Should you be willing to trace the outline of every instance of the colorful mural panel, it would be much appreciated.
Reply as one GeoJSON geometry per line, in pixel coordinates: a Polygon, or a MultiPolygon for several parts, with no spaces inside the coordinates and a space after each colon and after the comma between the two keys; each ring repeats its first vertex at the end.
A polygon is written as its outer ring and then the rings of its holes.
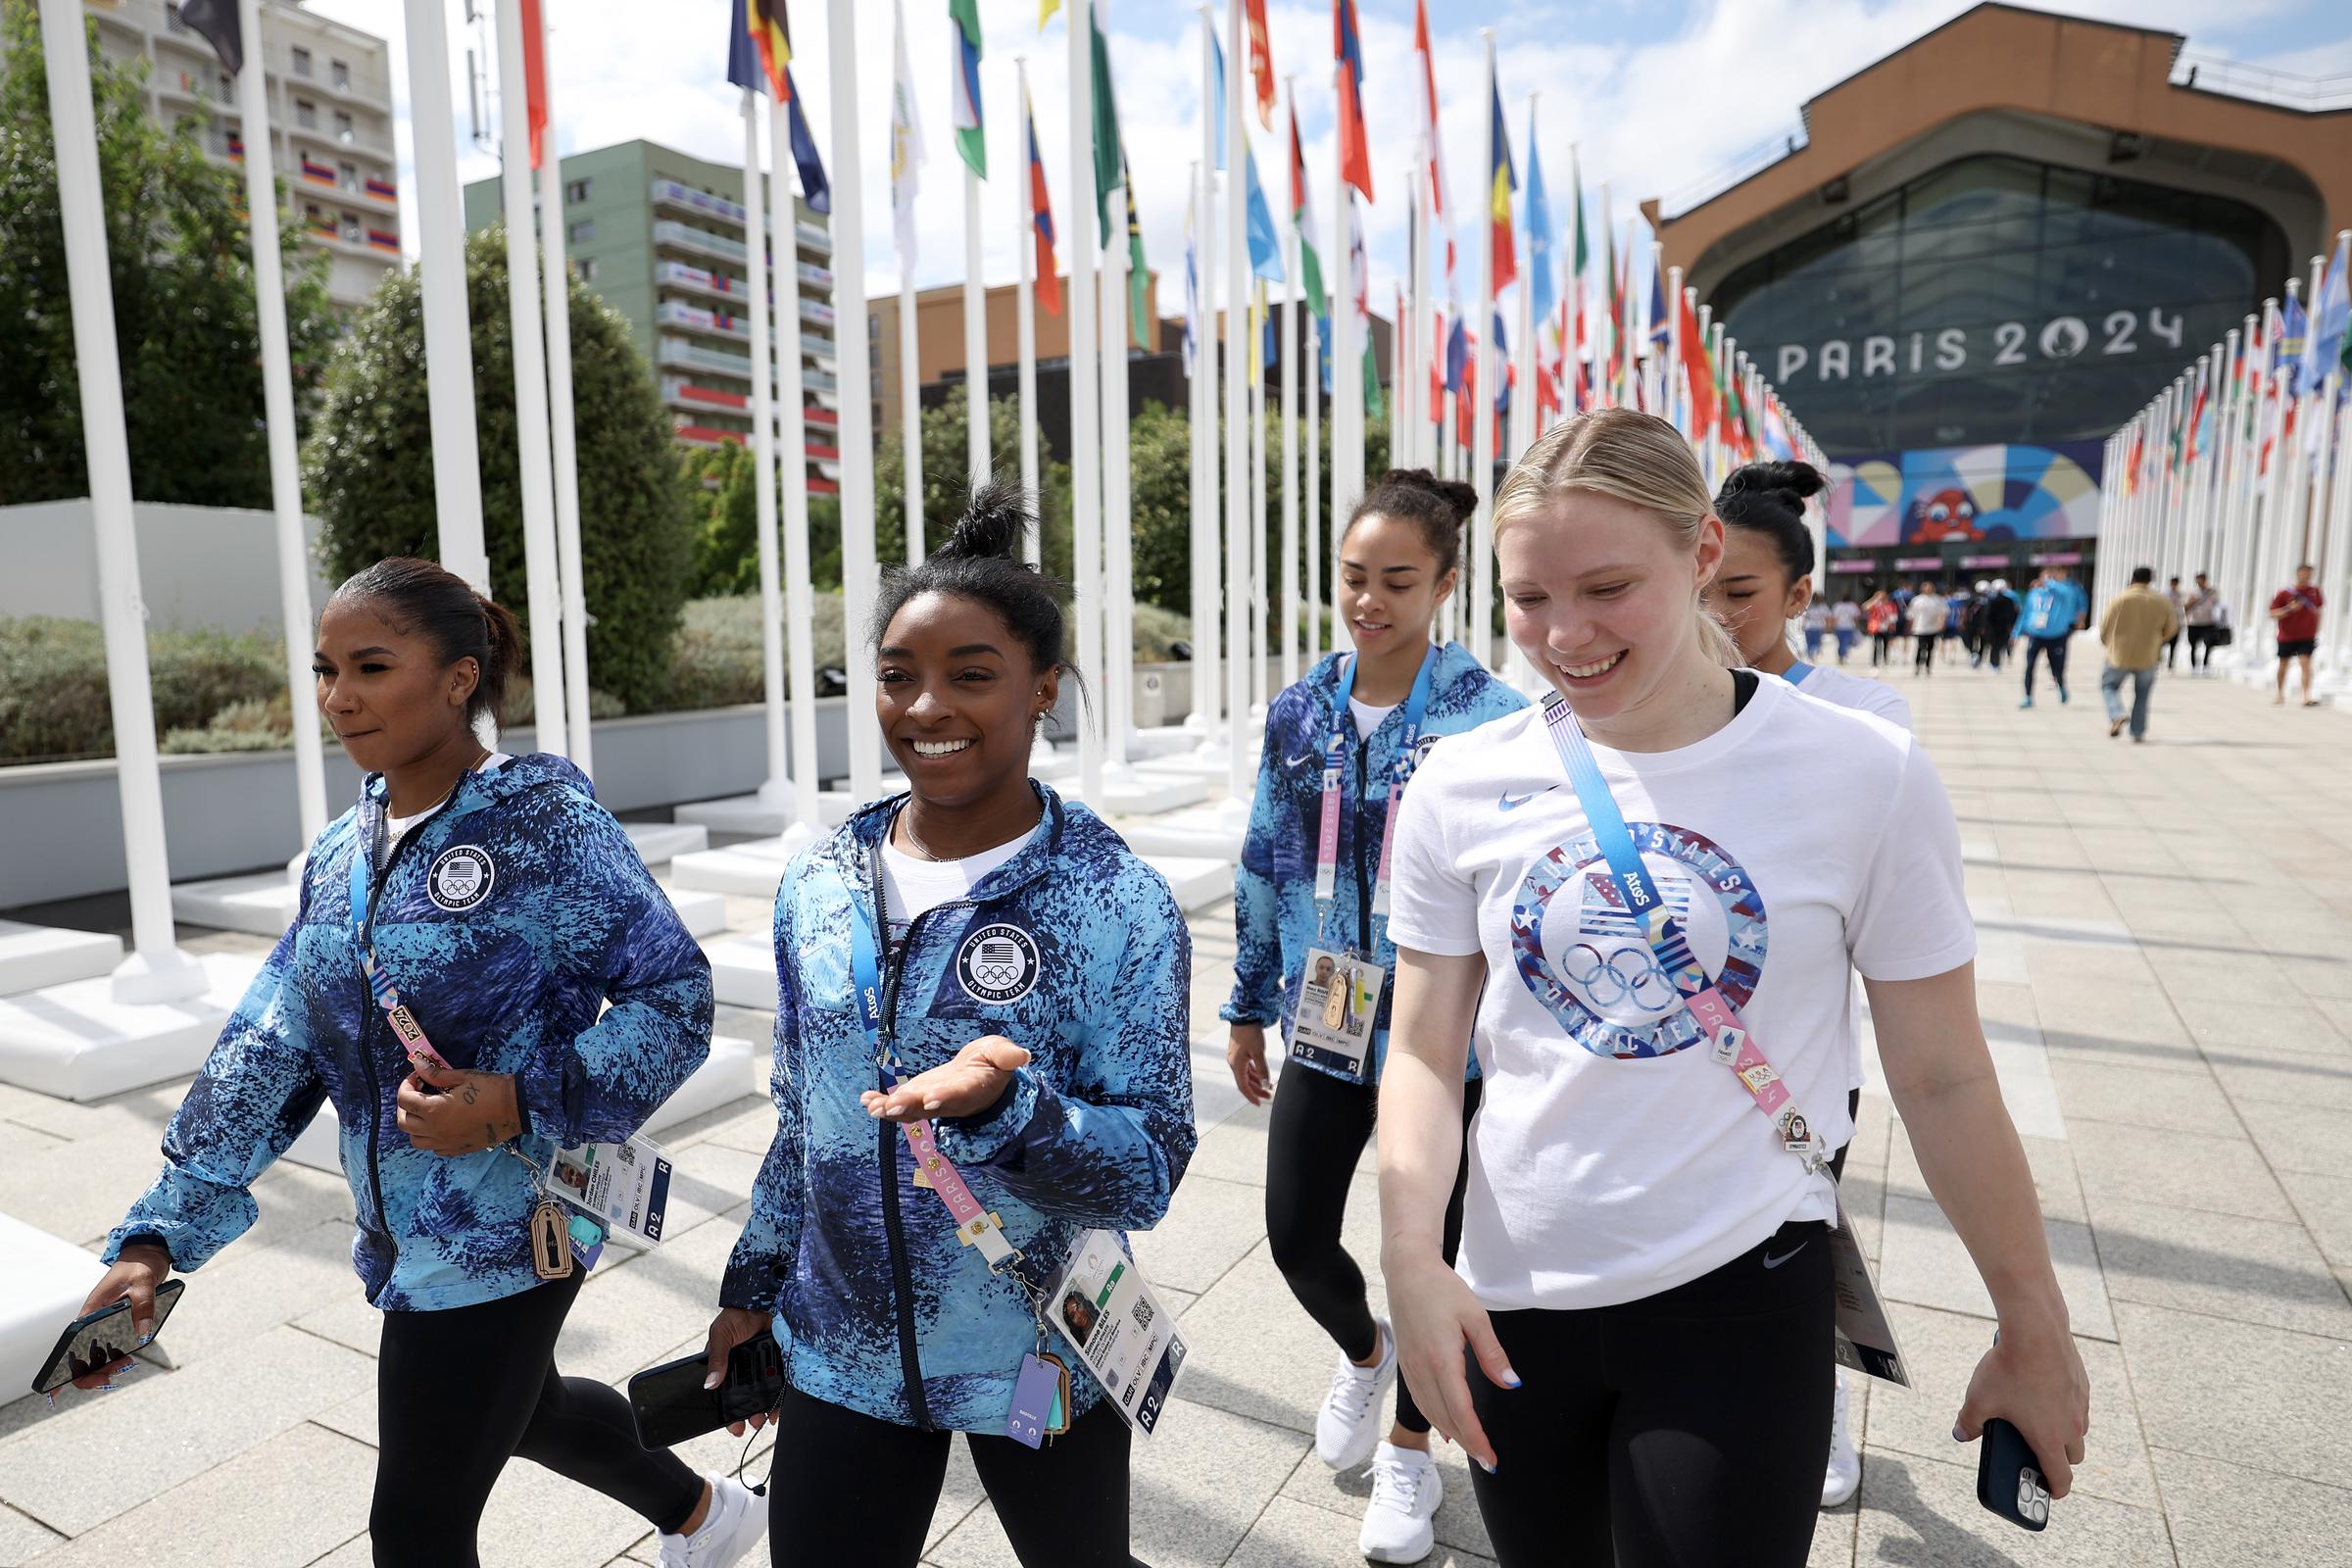
{"type": "Polygon", "coordinates": [[[1828,541],[1831,547],[1866,547],[2089,537],[2096,533],[2103,444],[2088,440],[2041,445],[2006,444],[1879,454],[1834,461],[1830,472],[1828,541]]]}

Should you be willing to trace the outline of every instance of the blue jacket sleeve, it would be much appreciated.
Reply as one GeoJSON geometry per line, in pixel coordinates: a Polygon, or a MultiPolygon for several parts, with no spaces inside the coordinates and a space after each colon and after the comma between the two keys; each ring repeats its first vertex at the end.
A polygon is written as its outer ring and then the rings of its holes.
{"type": "MultiPolygon", "coordinates": [[[[110,1264],[131,1239],[150,1238],[162,1242],[177,1270],[194,1270],[252,1226],[259,1212],[249,1187],[305,1130],[324,1100],[325,1091],[303,1037],[299,975],[295,971],[295,950],[302,914],[277,943],[224,1028],[165,1133],[163,1172],[109,1237],[101,1256],[110,1264]]],[[[309,891],[307,875],[299,907],[307,913],[309,891]]]]}
{"type": "Polygon", "coordinates": [[[1069,1084],[1056,1089],[1027,1067],[1015,1072],[1013,1085],[988,1112],[938,1125],[941,1149],[956,1164],[987,1169],[1026,1202],[1077,1224],[1122,1230],[1151,1228],[1162,1217],[1195,1150],[1189,1042],[1190,938],[1181,913],[1163,879],[1148,872],[1121,886],[1117,905],[1127,921],[1127,941],[1117,959],[1116,982],[1087,986],[1093,1004],[1085,1052],[1069,1084]]]}
{"type": "Polygon", "coordinates": [[[602,808],[584,801],[580,858],[555,917],[559,930],[584,936],[581,951],[610,1004],[597,1021],[572,1038],[546,1040],[517,1078],[517,1098],[530,1131],[564,1146],[624,1142],[699,1067],[709,1053],[714,1004],[708,959],[680,922],[666,896],[651,877],[622,828],[602,808]]]}
{"type": "Polygon", "coordinates": [[[770,1092],[778,1113],[777,1128],[753,1188],[751,1211],[723,1274],[718,1304],[760,1311],[774,1311],[797,1255],[803,1220],[803,1178],[807,1157],[805,1084],[798,1033],[799,992],[791,931],[791,903],[795,879],[787,877],[779,890],[774,928],[779,993],[770,1092]]]}
{"type": "Polygon", "coordinates": [[[1278,1027],[1283,1017],[1284,957],[1281,943],[1283,890],[1277,879],[1279,847],[1296,843],[1298,826],[1278,769],[1281,765],[1276,726],[1285,707],[1279,698],[1269,710],[1253,804],[1235,876],[1235,916],[1237,943],[1234,989],[1218,1015],[1225,1020],[1278,1027]]]}

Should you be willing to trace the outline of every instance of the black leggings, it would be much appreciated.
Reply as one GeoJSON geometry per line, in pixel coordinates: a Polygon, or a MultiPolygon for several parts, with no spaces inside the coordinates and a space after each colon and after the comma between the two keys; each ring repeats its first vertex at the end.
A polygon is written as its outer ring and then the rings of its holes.
{"type": "MultiPolygon", "coordinates": [[[[1378,1085],[1351,1083],[1293,1062],[1280,1075],[1271,1115],[1266,1193],[1266,1215],[1271,1254],[1297,1298],[1349,1358],[1359,1362],[1378,1348],[1378,1330],[1368,1304],[1364,1275],[1340,1241],[1347,1200],[1358,1159],[1374,1130],[1378,1085]]],[[[1482,1080],[1469,1080],[1463,1094],[1464,1150],[1447,1205],[1442,1242],[1445,1261],[1454,1262],[1460,1237],[1468,1164],[1468,1134],[1483,1094],[1482,1080]]],[[[1400,1377],[1396,1381],[1396,1423],[1408,1432],[1425,1433],[1431,1428],[1400,1377]]]]}
{"type": "Polygon", "coordinates": [[[484,1303],[441,1310],[385,1312],[379,1349],[379,1459],[369,1524],[376,1568],[474,1568],[478,1518],[508,1458],[518,1454],[623,1503],[666,1533],[678,1532],[701,1498],[704,1482],[672,1453],[642,1448],[626,1399],[604,1382],[560,1376],[552,1360],[556,1340],[585,1276],[577,1269],[571,1277],[484,1303]]]}
{"type": "Polygon", "coordinates": [[[2039,658],[2047,658],[2051,679],[2063,695],[2065,691],[2065,672],[2068,639],[2064,634],[2050,637],[2029,636],[2025,659],[2024,685],[2025,696],[2032,697],[2034,688],[2035,660],[2039,658]]]}
{"type": "MultiPolygon", "coordinates": [[[[949,1463],[953,1434],[900,1426],[789,1390],[775,1419],[769,1541],[774,1568],[914,1568],[933,1519],[949,1463]]],[[[1016,1557],[1027,1568],[1130,1568],[1138,1562],[1129,1554],[1129,1428],[1106,1398],[1077,1420],[1068,1433],[1034,1450],[1005,1436],[966,1435],[974,1465],[1016,1557]]]]}
{"type": "Polygon", "coordinates": [[[1923,634],[1916,638],[1914,668],[1918,670],[1932,670],[1938,636],[1935,634],[1923,634]]]}
{"type": "Polygon", "coordinates": [[[1495,1474],[1473,1466],[1471,1479],[1500,1568],[1613,1563],[1619,1568],[1797,1568],[1807,1560],[1830,1438],[1834,1330],[1833,1275],[1827,1226],[1810,1220],[1784,1225],[1771,1239],[1708,1275],[1642,1300],[1596,1309],[1494,1311],[1492,1325],[1523,1387],[1500,1390],[1469,1362],[1472,1403],[1498,1459],[1495,1474]]]}

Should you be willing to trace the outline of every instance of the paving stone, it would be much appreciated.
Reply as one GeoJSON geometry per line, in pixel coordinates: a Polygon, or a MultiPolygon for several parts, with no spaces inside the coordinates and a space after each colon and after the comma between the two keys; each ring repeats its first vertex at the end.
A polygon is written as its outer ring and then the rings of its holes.
{"type": "Polygon", "coordinates": [[[2071,1059],[2053,1062],[2051,1071],[2070,1121],[2089,1119],[2199,1133],[2234,1128],[2229,1102],[2211,1076],[2071,1059]]]}
{"type": "Polygon", "coordinates": [[[2084,1195],[2095,1216],[2101,1198],[2144,1200],[2258,1219],[2291,1220],[2293,1213],[2253,1145],[2242,1138],[2202,1135],[2085,1121],[2074,1125],[2072,1141],[2084,1195]]]}
{"type": "MultiPolygon", "coordinates": [[[[1880,1283],[1883,1295],[1889,1299],[1993,1319],[1993,1304],[1965,1247],[1932,1200],[1888,1195],[1880,1283]]],[[[2113,1341],[2115,1329],[2089,1227],[2074,1221],[2044,1219],[2053,1264],[2076,1335],[2113,1341]]]]}
{"type": "Polygon", "coordinates": [[[84,1246],[104,1238],[153,1182],[162,1165],[159,1131],[143,1127],[123,1126],[70,1141],[32,1132],[0,1139],[0,1211],[32,1219],[50,1234],[84,1246]]]}
{"type": "MultiPolygon", "coordinates": [[[[1459,1447],[1438,1439],[1432,1443],[1444,1490],[1433,1527],[1439,1544],[1482,1557],[1493,1554],[1493,1545],[1476,1501],[1469,1462],[1459,1447]]],[[[1368,1467],[1342,1473],[1327,1467],[1310,1449],[1283,1484],[1282,1497],[1331,1511],[1347,1521],[1347,1542],[1351,1544],[1369,1503],[1371,1485],[1368,1467]]]]}
{"type": "Polygon", "coordinates": [[[2209,1049],[2245,1045],[2266,1046],[2284,1051],[2330,1054],[2343,1049],[2344,1039],[2328,1014],[2312,1004],[2294,1002],[2270,1002],[2242,997],[2236,999],[2183,998],[2177,1004],[2182,1023],[2196,1044],[2209,1049]]]}
{"type": "Polygon", "coordinates": [[[2171,1448],[2333,1486],[2352,1471],[2352,1343],[2119,1300],[2115,1309],[2146,1439],[2151,1447],[2171,1448]]]}
{"type": "MultiPolygon", "coordinates": [[[[1275,1498],[1227,1561],[1234,1568],[1302,1568],[1319,1564],[1326,1568],[1359,1568],[1365,1560],[1355,1548],[1355,1532],[1360,1522],[1294,1500],[1287,1495],[1275,1498]]],[[[1461,1550],[1443,1542],[1423,1563],[1425,1568],[1494,1568],[1493,1558],[1461,1550]]]]}
{"type": "Polygon", "coordinates": [[[2352,1110],[2320,1105],[2248,1100],[2238,1108],[2258,1148],[2274,1169],[2328,1174],[2342,1173],[2352,1155],[2352,1110]]]}
{"type": "Polygon", "coordinates": [[[1154,1286],[1172,1286],[1196,1295],[1207,1291],[1263,1237],[1265,1229],[1265,1189],[1189,1173],[1180,1189],[1187,1201],[1173,1207],[1157,1227],[1131,1236],[1136,1259],[1154,1286]]]}
{"type": "Polygon", "coordinates": [[[2335,1265],[2352,1267],[2352,1176],[2281,1170],[2278,1177],[2326,1258],[2335,1265]]]}
{"type": "Polygon", "coordinates": [[[1205,1176],[1224,1181],[1264,1187],[1266,1172],[1267,1146],[1271,1102],[1257,1106],[1246,1106],[1212,1126],[1203,1128],[1186,1176],[1205,1176]]]}
{"type": "Polygon", "coordinates": [[[1327,1390],[1336,1353],[1328,1338],[1298,1306],[1261,1242],[1185,1313],[1185,1329],[1194,1348],[1179,1395],[1182,1398],[1311,1436],[1314,1412],[1327,1390]]]}
{"type": "MultiPolygon", "coordinates": [[[[2020,1137],[2035,1185],[2038,1201],[2045,1218],[2082,1221],[2087,1218],[2082,1186],[2071,1140],[2020,1137]]],[[[1897,1136],[1892,1140],[1887,1166],[1888,1190],[1919,1199],[1932,1196],[1907,1136],[1897,1136]]]]}
{"type": "Polygon", "coordinates": [[[66,1538],[13,1509],[0,1505],[0,1568],[16,1568],[65,1542],[66,1538]]]}
{"type": "Polygon", "coordinates": [[[2303,1225],[2226,1218],[2167,1207],[2110,1200],[2102,1204],[2095,1230],[2099,1257],[2111,1297],[2301,1332],[2352,1339],[2352,1308],[2303,1225]]]}
{"type": "Polygon", "coordinates": [[[342,1221],[330,1220],[313,1225],[270,1246],[232,1247],[196,1274],[185,1276],[189,1284],[160,1340],[183,1370],[215,1356],[244,1361],[255,1334],[341,1299],[365,1300],[364,1289],[350,1262],[351,1227],[342,1221]]]}
{"type": "Polygon", "coordinates": [[[374,1357],[379,1350],[383,1314],[366,1299],[355,1279],[350,1296],[305,1313],[293,1320],[295,1328],[374,1357]]]}
{"type": "Polygon", "coordinates": [[[2071,1568],[2171,1568],[2175,1561],[2163,1514],[2082,1493],[2054,1504],[2050,1529],[2032,1537],[1981,1507],[1976,1497],[1974,1451],[1966,1465],[1887,1453],[1864,1463],[1854,1561],[1938,1568],[2020,1568],[2024,1565],[2067,1565],[2071,1568]]]}
{"type": "Polygon", "coordinates": [[[2340,1564],[2352,1559],[2352,1490],[2292,1479],[2193,1454],[2158,1448],[2153,1458],[2165,1494],[2180,1568],[2270,1568],[2285,1564],[2340,1564]]]}

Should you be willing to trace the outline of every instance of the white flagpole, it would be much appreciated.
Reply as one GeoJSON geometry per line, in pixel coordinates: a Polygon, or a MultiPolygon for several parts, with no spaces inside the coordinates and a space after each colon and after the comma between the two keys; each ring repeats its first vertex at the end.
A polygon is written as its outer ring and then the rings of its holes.
{"type": "Polygon", "coordinates": [[[1267,593],[1269,578],[1266,543],[1266,494],[1265,368],[1262,362],[1263,319],[1254,303],[1262,296],[1262,285],[1252,272],[1249,279],[1252,308],[1244,318],[1249,324],[1251,353],[1245,356],[1245,364],[1255,361],[1255,373],[1249,379],[1250,527],[1250,714],[1253,722],[1262,723],[1267,701],[1266,678],[1269,653],[1267,593]]]}
{"type": "Polygon", "coordinates": [[[1106,775],[1122,781],[1127,778],[1129,733],[1132,727],[1132,688],[1126,672],[1132,649],[1132,599],[1127,580],[1127,547],[1131,541],[1125,493],[1128,478],[1126,378],[1128,341],[1126,194],[1123,182],[1109,192],[1112,231],[1102,250],[1100,276],[1102,302],[1100,377],[1102,452],[1102,561],[1103,669],[1106,775]]]}
{"type": "MultiPolygon", "coordinates": [[[[1101,564],[1101,462],[1097,371],[1095,258],[1100,248],[1099,211],[1094,182],[1094,103],[1091,62],[1092,0],[1070,0],[1065,7],[1070,126],[1070,202],[1073,229],[1070,240],[1069,353],[1073,496],[1073,568],[1079,666],[1094,677],[1103,675],[1101,564]],[[1095,241],[1084,237],[1089,226],[1098,229],[1095,241]]],[[[1101,726],[1082,721],[1079,734],[1080,799],[1102,801],[1103,754],[1101,726]]]]}
{"type": "MultiPolygon", "coordinates": [[[[1514,465],[1531,444],[1537,431],[1537,368],[1534,274],[1536,267],[1551,265],[1548,256],[1539,259],[1535,242],[1533,203],[1529,193],[1523,189],[1520,200],[1519,232],[1524,236],[1518,283],[1517,341],[1513,346],[1517,384],[1513,387],[1508,456],[1514,465]]],[[[1536,162],[1535,122],[1539,93],[1532,91],[1527,96],[1530,139],[1523,168],[1536,162]]]]}
{"type": "MultiPolygon", "coordinates": [[[[1294,223],[1286,220],[1281,225],[1285,295],[1279,343],[1282,434],[1281,439],[1281,683],[1286,689],[1298,679],[1298,408],[1299,332],[1300,268],[1294,223]]],[[[1295,75],[1284,76],[1285,130],[1295,111],[1295,75]]],[[[1286,168],[1289,162],[1287,144],[1283,150],[1286,168]]]]}
{"type": "MultiPolygon", "coordinates": [[[[861,632],[878,593],[878,564],[875,554],[870,381],[867,357],[853,339],[837,355],[843,564],[850,721],[847,726],[853,800],[859,805],[874,799],[880,788],[880,736],[874,723],[860,721],[859,710],[870,698],[875,677],[873,650],[861,632]]],[[[835,165],[832,172],[834,309],[837,333],[858,333],[866,317],[861,218],[862,172],[857,119],[857,7],[854,0],[828,0],[828,46],[835,165]]]]}
{"type": "Polygon", "coordinates": [[[555,533],[553,473],[537,248],[533,222],[528,114],[521,7],[516,3],[497,6],[503,156],[501,175],[509,279],[512,359],[515,391],[519,487],[525,551],[527,600],[533,633],[529,641],[535,707],[534,735],[540,752],[566,756],[561,587],[555,533]]]}
{"type": "Polygon", "coordinates": [[[1250,271],[1246,246],[1245,130],[1242,102],[1243,21],[1241,0],[1227,0],[1225,55],[1234,73],[1225,94],[1227,159],[1225,172],[1225,284],[1223,300],[1225,491],[1227,561],[1225,607],[1228,650],[1227,708],[1231,725],[1227,810],[1245,809],[1253,796],[1247,760],[1247,716],[1250,699],[1251,556],[1248,534],[1251,514],[1248,465],[1250,446],[1248,429],[1247,299],[1250,271]]]}
{"type": "MultiPolygon", "coordinates": [[[[201,996],[208,987],[205,969],[175,944],[132,500],[131,480],[82,6],[74,0],[41,0],[41,19],[85,450],[99,572],[100,601],[135,952],[114,970],[110,992],[117,1003],[167,1003],[201,996]]],[[[258,27],[247,36],[249,73],[259,80],[262,42],[258,27]]],[[[269,136],[267,120],[248,122],[248,140],[269,136]]],[[[308,721],[307,705],[297,704],[296,728],[308,721]]]]}
{"type": "Polygon", "coordinates": [[[1218,249],[1215,243],[1214,18],[1208,5],[1200,5],[1199,45],[1200,147],[1194,167],[1192,246],[1195,274],[1192,329],[1196,345],[1191,410],[1190,553],[1193,705],[1188,726],[1203,737],[1197,754],[1214,762],[1228,743],[1221,707],[1222,610],[1219,561],[1217,376],[1223,347],[1215,306],[1218,249]]]}
{"type": "Polygon", "coordinates": [[[1360,494],[1360,479],[1351,487],[1350,476],[1360,471],[1360,368],[1350,364],[1353,345],[1352,265],[1348,219],[1354,195],[1343,176],[1336,180],[1331,221],[1332,288],[1328,318],[1332,343],[1331,445],[1329,560],[1333,651],[1352,651],[1353,641],[1340,603],[1339,546],[1344,515],[1360,494]],[[1359,411],[1354,426],[1356,455],[1351,465],[1349,456],[1351,389],[1353,406],[1359,411]]]}
{"type": "Polygon", "coordinates": [[[248,53],[236,80],[242,123],[262,130],[246,135],[245,170],[282,614],[296,764],[297,803],[302,840],[288,871],[299,882],[309,847],[326,824],[322,747],[315,714],[311,652],[315,628],[297,453],[278,218],[267,106],[266,74],[260,67],[262,40],[259,0],[240,0],[240,28],[248,53]]]}
{"type": "MultiPolygon", "coordinates": [[[[774,404],[780,415],[780,432],[773,436],[781,458],[783,501],[782,554],[791,728],[791,816],[780,838],[784,849],[795,850],[813,840],[821,830],[815,717],[815,682],[805,399],[800,327],[800,283],[797,254],[798,205],[783,171],[791,156],[790,104],[772,99],[768,107],[773,167],[770,230],[773,234],[778,313],[790,324],[787,333],[773,335],[776,367],[774,404]]],[[[769,421],[760,421],[761,434],[770,434],[769,421]]]]}
{"type": "MultiPolygon", "coordinates": [[[[906,562],[910,565],[922,564],[927,552],[920,400],[921,373],[916,299],[913,273],[915,262],[907,230],[895,209],[907,198],[897,189],[899,150],[894,145],[894,230],[900,235],[898,349],[902,433],[906,562]]],[[[912,92],[907,66],[903,0],[894,0],[895,52],[893,135],[896,139],[898,94],[912,92]]],[[[922,150],[918,139],[903,153],[906,161],[906,178],[913,180],[922,150]]],[[[842,330],[847,318],[837,318],[836,335],[842,330]]],[[[837,270],[842,260],[837,251],[837,270]]]]}
{"type": "Polygon", "coordinates": [[[570,760],[584,772],[593,776],[589,679],[586,641],[587,613],[582,557],[570,327],[566,222],[553,101],[555,77],[547,5],[539,9],[544,103],[549,123],[538,181],[541,248],[545,266],[545,318],[559,574],[561,584],[565,720],[570,760]]]}
{"type": "Polygon", "coordinates": [[[962,165],[965,201],[965,274],[962,292],[963,344],[967,392],[967,478],[977,483],[991,472],[988,390],[989,386],[985,292],[982,270],[982,182],[978,173],[958,156],[957,163],[962,165]]]}
{"type": "MultiPolygon", "coordinates": [[[[798,363],[797,309],[787,313],[788,290],[777,288],[772,313],[766,250],[771,226],[777,237],[777,255],[790,256],[790,224],[768,220],[760,133],[761,115],[754,89],[740,89],[744,135],[743,202],[746,218],[753,433],[752,451],[761,628],[766,772],[759,793],[762,806],[780,808],[788,792],[785,628],[777,542],[775,425],[771,401],[770,340],[777,359],[798,363]],[[771,331],[771,315],[787,318],[781,331],[771,331]]],[[[799,447],[787,445],[784,460],[788,466],[799,459],[799,447]]],[[[791,275],[797,289],[797,275],[778,266],[777,282],[791,275]]],[[[777,148],[778,165],[787,154],[788,141],[777,148]]],[[[775,181],[781,207],[784,180],[775,181]]]]}
{"type": "Polygon", "coordinates": [[[484,535],[464,246],[464,223],[457,176],[453,96],[449,77],[446,16],[443,0],[404,0],[407,60],[415,147],[415,196],[438,546],[442,565],[486,594],[490,589],[484,535]]]}
{"type": "MultiPolygon", "coordinates": [[[[1478,217],[1479,282],[1475,321],[1476,390],[1473,416],[1472,482],[1479,500],[1474,524],[1470,598],[1465,608],[1471,652],[1483,667],[1494,663],[1490,607],[1493,603],[1492,506],[1494,495],[1494,398],[1502,367],[1494,342],[1494,255],[1492,212],[1482,210],[1478,217]]],[[[1477,167],[1490,186],[1496,151],[1494,142],[1494,117],[1490,109],[1480,110],[1482,159],[1477,167]]],[[[1485,72],[1480,103],[1492,106],[1495,89],[1495,60],[1493,28],[1482,29],[1485,72]]]]}
{"type": "Polygon", "coordinates": [[[1035,262],[1036,212],[1028,156],[1030,115],[1025,55],[1015,55],[1020,116],[1019,145],[1021,153],[1016,177],[1021,223],[1016,245],[1019,284],[1016,306],[1018,413],[1020,482],[1025,496],[1038,513],[1037,526],[1030,531],[1023,557],[1033,565],[1042,564],[1043,512],[1037,428],[1035,262]]]}
{"type": "MultiPolygon", "coordinates": [[[[1320,322],[1310,299],[1304,322],[1303,364],[1300,379],[1304,407],[1301,536],[1306,556],[1304,598],[1307,611],[1304,663],[1310,670],[1322,656],[1324,543],[1318,530],[1321,498],[1319,399],[1320,322]]],[[[1338,571],[1336,558],[1329,568],[1336,582],[1338,571]]]]}

